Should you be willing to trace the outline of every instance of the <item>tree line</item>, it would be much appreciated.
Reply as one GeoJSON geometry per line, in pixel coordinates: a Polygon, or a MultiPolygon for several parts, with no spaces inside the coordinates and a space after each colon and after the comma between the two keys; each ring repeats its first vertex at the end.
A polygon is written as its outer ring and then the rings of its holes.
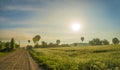
{"type": "MultiPolygon", "coordinates": [[[[67,47],[71,45],[67,44],[62,44],[60,45],[61,40],[60,42],[60,40],[56,40],[56,43],[51,43],[53,42],[49,43],[48,43],[44,41],[41,42],[41,45],[39,45],[39,41],[41,38],[41,36],[39,35],[35,35],[37,36],[33,37],[33,39],[32,39],[35,45],[34,46],[35,48],[44,47],[67,47]]],[[[99,45],[108,45],[111,43],[109,41],[105,39],[103,40],[102,40],[98,38],[94,38],[93,40],[90,40],[88,44],[92,46],[99,45]]],[[[119,42],[120,42],[118,38],[113,38],[112,41],[113,44],[119,44],[119,42]]],[[[82,36],[80,39],[83,44],[83,41],[86,39],[82,36]]],[[[33,46],[27,45],[28,49],[29,48],[33,46]]],[[[74,46],[77,46],[77,43],[74,43],[74,46]]],[[[28,40],[28,43],[32,42],[30,41],[32,40],[28,40]]]]}
{"type": "MultiPolygon", "coordinates": [[[[89,44],[93,46],[98,45],[109,45],[110,43],[108,40],[104,39],[105,40],[101,40],[98,38],[94,38],[93,40],[89,41],[89,44]]],[[[118,38],[117,39],[116,37],[112,39],[112,44],[119,44],[119,42],[120,42],[118,38]]]]}
{"type": "MultiPolygon", "coordinates": [[[[39,35],[35,35],[37,36],[33,37],[32,41],[34,42],[34,48],[38,48],[42,47],[46,48],[44,47],[59,47],[57,46],[62,47],[68,47],[70,45],[68,44],[60,44],[61,41],[60,40],[56,40],[56,43],[51,43],[53,42],[48,43],[44,41],[41,41],[41,45],[39,45],[39,41],[41,38],[41,36],[39,35]]],[[[32,48],[32,46],[28,44],[27,46],[28,50],[30,48],[32,48]]],[[[32,42],[30,41],[32,40],[28,40],[28,43],[32,42]]]]}
{"type": "Polygon", "coordinates": [[[20,45],[16,43],[15,42],[14,38],[11,38],[10,42],[4,42],[0,41],[0,52],[9,52],[15,50],[15,49],[20,47],[20,45]]]}

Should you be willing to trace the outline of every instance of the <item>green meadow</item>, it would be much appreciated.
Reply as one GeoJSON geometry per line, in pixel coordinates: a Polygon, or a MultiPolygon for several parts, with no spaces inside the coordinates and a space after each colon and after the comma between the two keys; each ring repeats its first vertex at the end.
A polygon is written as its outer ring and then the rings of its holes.
{"type": "Polygon", "coordinates": [[[39,48],[37,49],[35,48],[30,51],[31,54],[38,64],[45,69],[50,70],[120,70],[120,45],[107,45],[105,46],[93,46],[77,47],[62,47],[46,48],[39,48]]]}

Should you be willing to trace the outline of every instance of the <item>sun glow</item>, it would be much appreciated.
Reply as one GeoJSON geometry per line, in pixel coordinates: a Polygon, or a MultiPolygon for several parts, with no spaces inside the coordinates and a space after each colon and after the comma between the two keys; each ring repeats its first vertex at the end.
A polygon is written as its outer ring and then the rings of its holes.
{"type": "Polygon", "coordinates": [[[79,31],[81,28],[81,26],[79,22],[72,22],[71,27],[71,29],[75,32],[79,31]]]}

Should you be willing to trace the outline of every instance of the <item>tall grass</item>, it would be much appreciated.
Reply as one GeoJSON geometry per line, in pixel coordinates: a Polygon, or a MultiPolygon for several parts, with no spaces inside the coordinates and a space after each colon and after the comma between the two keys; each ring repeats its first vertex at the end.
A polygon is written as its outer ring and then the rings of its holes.
{"type": "Polygon", "coordinates": [[[50,48],[46,48],[32,49],[30,52],[33,57],[37,62],[40,66],[44,67],[44,69],[51,70],[120,70],[120,45],[110,45],[106,46],[99,46],[83,47],[64,47],[50,48]]]}

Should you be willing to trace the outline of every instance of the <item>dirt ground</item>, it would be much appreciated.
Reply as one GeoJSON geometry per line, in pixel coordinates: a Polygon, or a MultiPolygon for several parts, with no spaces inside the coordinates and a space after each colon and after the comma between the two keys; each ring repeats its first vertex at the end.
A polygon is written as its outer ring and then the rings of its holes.
{"type": "Polygon", "coordinates": [[[38,66],[34,61],[27,50],[23,49],[20,49],[10,54],[9,55],[2,58],[0,58],[0,70],[41,70],[38,66]]]}

